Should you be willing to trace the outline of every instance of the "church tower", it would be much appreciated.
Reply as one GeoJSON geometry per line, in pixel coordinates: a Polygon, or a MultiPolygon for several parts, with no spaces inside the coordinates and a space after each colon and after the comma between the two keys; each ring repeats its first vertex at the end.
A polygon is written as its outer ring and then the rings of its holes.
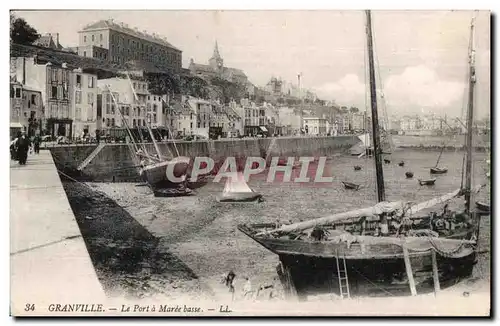
{"type": "Polygon", "coordinates": [[[219,53],[217,40],[215,43],[214,51],[212,56],[209,60],[209,65],[216,71],[221,72],[223,67],[223,60],[219,53]]]}

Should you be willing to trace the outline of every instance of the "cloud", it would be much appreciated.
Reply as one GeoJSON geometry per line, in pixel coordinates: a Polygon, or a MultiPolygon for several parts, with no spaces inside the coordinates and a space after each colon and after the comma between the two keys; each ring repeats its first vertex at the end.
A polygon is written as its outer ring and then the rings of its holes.
{"type": "MultiPolygon", "coordinates": [[[[394,113],[415,113],[426,112],[445,113],[457,113],[461,112],[465,87],[465,83],[441,79],[436,72],[436,71],[424,65],[406,67],[403,72],[399,74],[393,74],[384,79],[384,87],[385,101],[389,114],[394,113]]],[[[333,100],[340,105],[364,107],[367,90],[363,81],[362,82],[356,74],[347,74],[342,78],[335,82],[328,83],[316,88],[317,95],[322,99],[333,100]]]]}
{"type": "Polygon", "coordinates": [[[366,92],[364,83],[360,81],[359,77],[355,74],[348,74],[336,82],[323,84],[322,86],[316,88],[317,95],[323,99],[331,100],[335,100],[337,104],[342,105],[358,105],[363,104],[366,92]]]}
{"type": "Polygon", "coordinates": [[[401,74],[395,75],[391,75],[387,78],[384,86],[385,90],[385,96],[388,106],[399,111],[403,107],[410,109],[424,109],[436,111],[436,113],[451,109],[455,106],[460,110],[464,92],[465,84],[458,82],[440,79],[435,71],[423,65],[419,65],[406,68],[401,74]]]}

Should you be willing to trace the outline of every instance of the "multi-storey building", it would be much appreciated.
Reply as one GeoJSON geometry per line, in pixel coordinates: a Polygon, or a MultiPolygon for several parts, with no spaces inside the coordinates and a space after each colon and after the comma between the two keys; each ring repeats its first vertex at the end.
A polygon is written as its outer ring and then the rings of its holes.
{"type": "Polygon", "coordinates": [[[32,136],[39,133],[40,131],[43,108],[41,93],[40,91],[25,86],[18,82],[10,82],[10,136],[15,137],[19,131],[26,131],[28,136],[32,136]]]}
{"type": "Polygon", "coordinates": [[[304,117],[303,119],[304,123],[304,127],[309,135],[326,135],[327,131],[326,124],[326,119],[317,117],[304,117]]]}
{"type": "Polygon", "coordinates": [[[148,112],[147,106],[149,93],[147,89],[147,82],[138,80],[130,80],[127,78],[111,78],[98,80],[98,84],[102,95],[102,125],[103,129],[108,129],[118,127],[124,127],[123,122],[124,119],[130,128],[139,127],[145,127],[150,118],[153,124],[155,120],[154,115],[156,113],[158,118],[158,110],[163,110],[156,107],[156,112],[151,110],[151,104],[148,112]]]}
{"type": "Polygon", "coordinates": [[[71,97],[73,124],[73,135],[77,137],[88,135],[95,135],[97,128],[97,95],[98,91],[97,84],[97,76],[89,73],[83,73],[81,69],[77,69],[72,71],[70,75],[70,84],[72,89],[74,89],[74,96],[71,97]]]}
{"type": "Polygon", "coordinates": [[[17,57],[19,58],[11,58],[11,73],[16,81],[32,89],[40,90],[42,98],[42,103],[44,110],[42,121],[42,128],[49,134],[55,136],[65,136],[71,138],[73,135],[73,121],[71,105],[71,100],[75,92],[74,87],[70,81],[72,71],[64,64],[57,66],[50,63],[44,64],[38,64],[34,58],[17,57]]]}
{"type": "Polygon", "coordinates": [[[209,126],[210,128],[210,124],[212,113],[212,106],[211,102],[202,99],[190,97],[187,101],[191,109],[195,112],[196,118],[196,123],[195,130],[202,129],[208,131],[209,126]]]}
{"type": "Polygon", "coordinates": [[[260,109],[254,102],[250,102],[246,99],[241,100],[244,110],[244,135],[257,135],[260,131],[260,123],[259,119],[260,115],[260,109]]]}
{"type": "MultiPolygon", "coordinates": [[[[129,61],[137,60],[151,63],[162,69],[173,72],[180,72],[182,64],[182,51],[171,44],[165,38],[155,34],[150,34],[144,31],[142,32],[137,29],[131,28],[126,24],[114,22],[111,18],[111,20],[102,20],[85,26],[79,33],[79,55],[81,46],[83,52],[85,47],[94,46],[100,48],[107,49],[107,60],[113,62],[122,64],[129,61]]],[[[91,57],[95,53],[93,49],[88,51],[91,57]]]]}

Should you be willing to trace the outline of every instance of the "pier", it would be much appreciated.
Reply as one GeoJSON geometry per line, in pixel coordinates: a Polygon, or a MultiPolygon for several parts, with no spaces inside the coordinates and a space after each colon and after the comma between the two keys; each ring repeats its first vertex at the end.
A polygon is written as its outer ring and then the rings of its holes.
{"type": "Polygon", "coordinates": [[[52,157],[49,151],[42,151],[37,155],[29,155],[26,166],[21,166],[16,162],[10,161],[10,237],[11,293],[11,313],[15,315],[20,313],[47,314],[46,307],[35,306],[32,311],[25,312],[26,305],[32,303],[46,303],[46,305],[57,303],[102,302],[105,298],[103,289],[98,279],[80,231],[64,190],[52,157]]]}

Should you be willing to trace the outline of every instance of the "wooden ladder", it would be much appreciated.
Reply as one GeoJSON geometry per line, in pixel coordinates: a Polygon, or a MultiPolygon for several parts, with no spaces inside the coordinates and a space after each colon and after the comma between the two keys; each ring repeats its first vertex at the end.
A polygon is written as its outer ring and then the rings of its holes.
{"type": "Polygon", "coordinates": [[[338,254],[336,256],[337,274],[339,282],[339,289],[340,295],[342,299],[346,298],[350,299],[350,292],[348,279],[348,275],[346,266],[345,255],[343,255],[340,259],[338,254]],[[343,262],[339,262],[339,259],[343,260],[341,261],[343,262]]]}

